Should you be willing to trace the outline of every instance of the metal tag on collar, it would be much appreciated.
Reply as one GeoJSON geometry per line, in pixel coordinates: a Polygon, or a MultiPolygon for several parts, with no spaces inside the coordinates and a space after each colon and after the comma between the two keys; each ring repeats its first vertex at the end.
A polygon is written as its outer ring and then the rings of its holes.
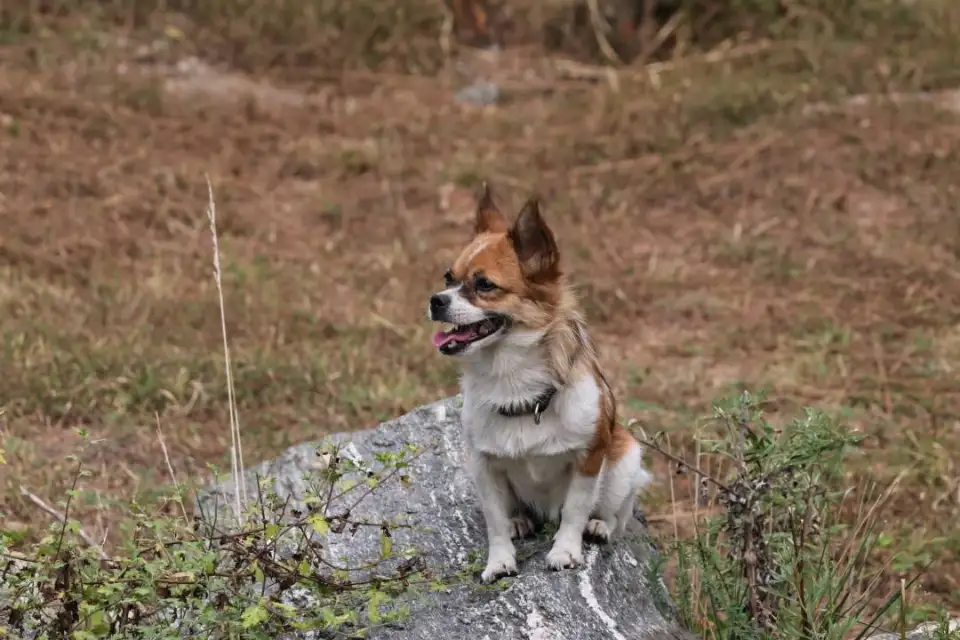
{"type": "Polygon", "coordinates": [[[542,403],[538,401],[534,407],[533,413],[535,424],[539,425],[541,421],[541,417],[543,410],[542,403]]]}

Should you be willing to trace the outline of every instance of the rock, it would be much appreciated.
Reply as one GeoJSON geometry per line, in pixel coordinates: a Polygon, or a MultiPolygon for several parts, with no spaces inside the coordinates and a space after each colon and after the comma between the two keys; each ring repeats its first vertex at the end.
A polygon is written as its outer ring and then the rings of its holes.
{"type": "Polygon", "coordinates": [[[487,47],[473,50],[469,55],[461,56],[454,65],[454,76],[456,84],[461,87],[455,92],[453,97],[455,102],[482,107],[497,105],[503,97],[500,82],[503,78],[505,62],[503,58],[503,51],[497,44],[487,47]]]}
{"type": "Polygon", "coordinates": [[[209,99],[219,102],[241,102],[252,99],[259,106],[267,108],[303,108],[323,104],[323,98],[298,91],[278,86],[266,80],[253,78],[244,74],[216,67],[194,56],[190,56],[178,60],[171,68],[159,67],[166,72],[163,82],[164,90],[172,95],[190,99],[209,99]]]}
{"type": "Polygon", "coordinates": [[[482,106],[488,106],[496,104],[499,100],[500,96],[500,89],[498,85],[491,82],[478,81],[477,83],[465,87],[457,91],[454,97],[457,102],[466,103],[482,106]]]}
{"type": "MultiPolygon", "coordinates": [[[[459,416],[460,398],[450,398],[422,407],[369,431],[335,434],[321,443],[304,444],[291,448],[275,460],[247,471],[247,486],[251,501],[258,495],[256,476],[273,478],[273,490],[292,507],[303,509],[310,473],[323,468],[330,457],[330,443],[341,447],[341,458],[350,457],[360,468],[351,475],[363,481],[368,469],[379,474],[378,454],[398,455],[409,445],[420,449],[405,472],[408,482],[401,482],[398,474],[365,498],[350,512],[352,518],[375,522],[402,516],[410,528],[394,528],[391,537],[394,550],[408,549],[425,570],[435,576],[461,575],[461,579],[447,582],[441,588],[397,596],[399,603],[409,608],[409,615],[399,622],[373,628],[368,637],[375,639],[428,639],[627,640],[690,638],[672,620],[673,608],[657,568],[657,555],[639,522],[631,523],[628,536],[604,547],[585,545],[585,567],[553,573],[545,567],[544,556],[551,540],[548,533],[517,544],[520,574],[489,587],[479,585],[478,574],[485,556],[485,529],[471,481],[463,468],[459,416]],[[328,456],[317,456],[327,446],[328,456]]],[[[364,526],[353,535],[328,533],[325,542],[327,555],[345,565],[360,566],[378,557],[382,534],[377,527],[364,526]]],[[[209,519],[215,505],[231,504],[233,497],[229,481],[202,492],[198,506],[209,519]]],[[[300,609],[311,606],[302,594],[286,598],[300,609]]],[[[330,519],[349,502],[342,498],[327,508],[330,519]]],[[[322,637],[300,632],[288,638],[322,637]]],[[[398,558],[394,564],[414,561],[410,558],[398,558]]]]}
{"type": "Polygon", "coordinates": [[[840,113],[848,113],[854,109],[872,105],[903,105],[928,104],[949,112],[960,113],[960,90],[952,89],[945,89],[936,91],[904,92],[899,92],[880,94],[857,94],[849,97],[838,103],[819,102],[805,105],[802,111],[804,115],[840,113]]]}
{"type": "Polygon", "coordinates": [[[870,637],[869,640],[916,640],[947,640],[948,636],[952,639],[960,630],[960,618],[955,618],[943,624],[934,622],[921,625],[904,636],[898,633],[881,633],[870,637]]]}

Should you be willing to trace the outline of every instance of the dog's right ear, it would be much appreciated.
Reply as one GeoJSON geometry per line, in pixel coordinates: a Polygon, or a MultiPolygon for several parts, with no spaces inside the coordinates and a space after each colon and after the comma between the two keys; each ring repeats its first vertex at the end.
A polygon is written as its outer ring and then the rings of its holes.
{"type": "Polygon", "coordinates": [[[479,189],[477,197],[477,207],[474,232],[477,234],[488,232],[497,233],[505,232],[509,229],[509,224],[506,218],[494,203],[490,186],[485,180],[479,189]]]}

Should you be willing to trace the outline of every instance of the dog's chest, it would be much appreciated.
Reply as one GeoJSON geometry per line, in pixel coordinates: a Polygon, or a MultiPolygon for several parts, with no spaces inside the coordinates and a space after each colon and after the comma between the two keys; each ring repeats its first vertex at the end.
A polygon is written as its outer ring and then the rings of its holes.
{"type": "Polygon", "coordinates": [[[513,459],[542,457],[568,453],[582,449],[592,437],[592,431],[565,425],[557,411],[551,408],[543,414],[539,423],[531,416],[506,417],[489,410],[481,410],[465,418],[466,435],[469,443],[474,449],[494,457],[513,459]]]}
{"type": "Polygon", "coordinates": [[[570,453],[545,456],[530,456],[523,458],[497,458],[493,463],[495,467],[506,473],[515,486],[530,486],[549,487],[564,484],[568,481],[573,466],[576,462],[576,456],[570,453]]]}
{"type": "MultiPolygon", "coordinates": [[[[537,422],[533,415],[505,416],[498,413],[497,407],[502,405],[500,399],[485,396],[480,389],[468,384],[464,385],[463,423],[468,446],[493,457],[515,459],[583,453],[594,437],[599,409],[599,390],[592,377],[586,376],[558,391],[537,422]]],[[[534,388],[527,393],[527,399],[543,390],[534,388]]]]}
{"type": "Polygon", "coordinates": [[[498,408],[527,404],[556,383],[542,358],[536,352],[512,354],[506,351],[502,356],[478,360],[466,367],[461,381],[464,403],[461,415],[466,446],[474,453],[481,453],[487,462],[506,476],[518,499],[549,518],[557,518],[574,473],[575,466],[595,438],[600,409],[601,390],[595,378],[587,372],[559,388],[537,421],[533,415],[505,416],[499,413],[498,408]]]}

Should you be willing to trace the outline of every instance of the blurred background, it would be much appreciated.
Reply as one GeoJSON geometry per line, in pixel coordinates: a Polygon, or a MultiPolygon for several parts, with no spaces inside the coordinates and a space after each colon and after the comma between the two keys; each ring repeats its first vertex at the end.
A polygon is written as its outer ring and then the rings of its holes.
{"type": "MultiPolygon", "coordinates": [[[[245,456],[249,465],[329,431],[365,428],[456,390],[456,364],[432,349],[424,302],[469,234],[474,190],[481,179],[491,180],[502,208],[512,212],[532,192],[540,193],[626,416],[668,435],[675,451],[687,449],[713,399],[741,388],[767,389],[772,419],[815,405],[849,422],[868,438],[849,475],[884,482],[906,473],[884,516],[880,568],[889,587],[933,559],[936,567],[909,596],[917,606],[960,608],[960,152],[960,4],[953,0],[371,0],[5,0],[0,3],[0,312],[3,340],[0,355],[0,528],[27,541],[50,522],[20,488],[54,502],[73,478],[78,454],[88,471],[74,509],[94,537],[116,538],[131,499],[146,505],[168,476],[157,434],[159,423],[177,473],[203,482],[210,464],[228,467],[227,393],[206,206],[208,174],[217,202],[226,308],[245,456]]],[[[662,480],[644,500],[653,531],[685,535],[693,520],[662,480]]]]}

